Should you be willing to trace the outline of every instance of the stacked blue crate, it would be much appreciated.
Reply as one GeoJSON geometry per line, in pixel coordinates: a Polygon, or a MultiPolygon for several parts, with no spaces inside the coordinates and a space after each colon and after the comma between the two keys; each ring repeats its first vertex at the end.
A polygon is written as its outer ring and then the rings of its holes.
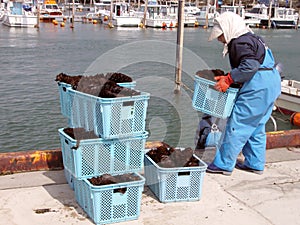
{"type": "MultiPolygon", "coordinates": [[[[142,176],[138,174],[143,168],[145,145],[148,134],[145,130],[146,113],[150,94],[141,91],[140,95],[114,98],[103,98],[97,97],[73,90],[70,85],[58,82],[60,95],[61,111],[64,116],[68,118],[69,127],[76,128],[83,128],[87,131],[93,131],[99,138],[94,139],[78,140],[71,137],[65,133],[63,128],[59,130],[61,144],[66,178],[71,188],[74,189],[76,199],[79,204],[96,224],[104,224],[130,220],[138,218],[140,212],[141,198],[145,180],[142,176]],[[130,173],[138,178],[138,180],[110,185],[94,186],[87,179],[105,174],[116,175],[120,175],[130,173]],[[120,193],[115,191],[121,187],[126,189],[126,193],[120,193]]],[[[135,82],[119,84],[121,86],[134,89],[135,82]]]]}

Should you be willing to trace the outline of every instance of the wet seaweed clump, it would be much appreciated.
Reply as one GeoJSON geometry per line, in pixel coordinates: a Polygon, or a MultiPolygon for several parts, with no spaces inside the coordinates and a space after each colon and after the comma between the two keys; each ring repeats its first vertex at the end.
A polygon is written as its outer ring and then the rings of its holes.
{"type": "MultiPolygon", "coordinates": [[[[122,183],[136,181],[140,180],[140,177],[132,173],[127,173],[129,174],[125,174],[113,176],[109,174],[104,174],[100,176],[89,178],[88,180],[92,185],[97,186],[105,185],[122,183]]],[[[115,189],[114,192],[119,192],[124,194],[126,192],[126,188],[117,188],[119,189],[115,189]]]]}
{"type": "Polygon", "coordinates": [[[59,73],[56,77],[55,81],[60,82],[66,83],[71,85],[72,89],[88,94],[99,97],[106,98],[111,98],[140,95],[140,92],[135,90],[118,85],[118,83],[132,82],[132,78],[124,74],[120,73],[107,73],[106,75],[102,74],[98,74],[91,76],[82,76],[84,75],[71,76],[64,73],[59,73]]]}
{"type": "Polygon", "coordinates": [[[223,70],[219,69],[214,69],[210,70],[206,69],[207,70],[201,70],[196,73],[196,75],[200,77],[211,81],[215,81],[214,78],[216,76],[224,76],[225,74],[223,70]]]}
{"type": "Polygon", "coordinates": [[[63,129],[64,133],[71,137],[71,138],[76,139],[80,139],[82,140],[87,139],[91,139],[100,138],[96,135],[95,135],[94,131],[87,131],[83,128],[70,128],[68,127],[63,129]]]}
{"type": "Polygon", "coordinates": [[[74,139],[78,142],[76,142],[76,146],[73,146],[72,149],[78,149],[81,140],[89,139],[93,139],[100,138],[96,135],[95,135],[94,131],[87,131],[83,128],[70,128],[68,127],[63,129],[64,133],[66,134],[73,139],[74,139]]]}
{"type": "MultiPolygon", "coordinates": [[[[219,69],[214,69],[210,70],[201,70],[196,73],[196,75],[202,78],[212,81],[217,82],[214,79],[215,76],[225,76],[228,74],[225,74],[223,70],[219,69]]],[[[242,84],[238,83],[233,83],[229,86],[232,88],[241,88],[242,86],[242,84]]]]}
{"type": "Polygon", "coordinates": [[[193,156],[194,152],[194,150],[190,148],[180,149],[178,148],[168,147],[165,145],[163,145],[156,148],[152,148],[151,150],[147,152],[147,154],[158,166],[166,168],[181,167],[190,167],[199,166],[199,160],[197,159],[193,156]]]}
{"type": "Polygon", "coordinates": [[[132,79],[132,78],[125,74],[121,73],[107,73],[105,76],[107,79],[113,81],[117,83],[125,83],[134,81],[132,79]]]}
{"type": "Polygon", "coordinates": [[[76,89],[78,85],[79,82],[83,76],[82,75],[70,76],[64,73],[59,73],[61,74],[56,75],[56,77],[55,81],[64,83],[69,84],[71,85],[73,89],[76,89]]]}

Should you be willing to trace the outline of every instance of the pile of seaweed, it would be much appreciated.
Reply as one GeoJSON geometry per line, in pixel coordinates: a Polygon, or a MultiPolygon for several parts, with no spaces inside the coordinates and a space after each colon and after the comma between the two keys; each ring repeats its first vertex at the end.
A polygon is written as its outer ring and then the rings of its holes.
{"type": "Polygon", "coordinates": [[[164,145],[155,148],[149,149],[151,150],[147,152],[147,154],[158,166],[166,168],[181,167],[190,167],[199,166],[199,160],[194,157],[193,155],[194,151],[190,148],[181,149],[168,146],[167,144],[162,144],[164,145]]]}
{"type": "MultiPolygon", "coordinates": [[[[141,180],[139,179],[141,178],[132,173],[129,174],[125,174],[113,176],[109,174],[104,174],[100,176],[96,177],[89,178],[88,180],[92,185],[97,186],[113,184],[128,182],[141,180]]],[[[120,188],[113,190],[116,192],[120,192],[124,194],[126,192],[126,188],[120,188]]]]}
{"type": "Polygon", "coordinates": [[[214,78],[216,76],[224,76],[225,74],[223,70],[219,69],[214,69],[210,70],[206,69],[207,70],[201,70],[197,72],[196,71],[196,75],[200,77],[211,81],[215,81],[214,78]]]}
{"type": "Polygon", "coordinates": [[[94,131],[87,131],[83,128],[70,128],[68,127],[63,129],[64,133],[65,133],[69,136],[74,139],[80,140],[89,139],[94,139],[99,137],[95,135],[94,131]]]}
{"type": "MultiPolygon", "coordinates": [[[[208,80],[213,81],[215,82],[214,77],[217,76],[223,76],[227,75],[223,70],[219,69],[212,69],[210,70],[206,69],[204,70],[200,70],[196,72],[196,75],[200,77],[208,80]]],[[[239,83],[232,83],[230,86],[230,87],[235,88],[241,88],[242,85],[239,83]]]]}
{"type": "Polygon", "coordinates": [[[72,149],[78,149],[81,140],[89,139],[93,139],[100,138],[96,135],[95,135],[94,131],[87,131],[83,128],[70,128],[68,127],[63,129],[64,133],[66,134],[73,139],[74,139],[78,142],[76,142],[76,146],[73,146],[72,149]]]}
{"type": "Polygon", "coordinates": [[[88,94],[99,97],[106,98],[110,98],[130,96],[140,95],[140,92],[118,85],[117,83],[123,83],[132,82],[132,78],[122,73],[107,73],[106,75],[102,74],[98,74],[91,76],[85,76],[81,75],[71,76],[64,73],[59,73],[56,77],[55,81],[60,82],[66,83],[71,85],[72,89],[88,94]]]}

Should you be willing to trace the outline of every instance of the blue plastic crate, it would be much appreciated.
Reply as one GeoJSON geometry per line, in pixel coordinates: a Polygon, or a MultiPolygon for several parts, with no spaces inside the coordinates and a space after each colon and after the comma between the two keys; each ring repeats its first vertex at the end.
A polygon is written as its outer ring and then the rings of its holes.
{"type": "Polygon", "coordinates": [[[68,169],[64,168],[64,173],[66,180],[69,185],[69,186],[73,191],[74,189],[74,183],[75,177],[73,175],[68,169]]]}
{"type": "Polygon", "coordinates": [[[72,85],[61,82],[58,82],[59,93],[60,97],[60,103],[61,111],[62,115],[68,118],[70,117],[72,104],[70,97],[70,95],[68,93],[68,89],[71,89],[71,86],[72,85]]]}
{"type": "Polygon", "coordinates": [[[191,201],[195,201],[200,200],[202,191],[202,185],[203,179],[207,166],[204,162],[199,159],[195,154],[194,157],[199,160],[199,166],[195,167],[186,167],[164,168],[159,166],[147,155],[145,155],[144,166],[144,173],[146,181],[146,184],[155,195],[159,201],[165,203],[170,202],[191,201]]]}
{"type": "Polygon", "coordinates": [[[131,82],[117,83],[118,85],[126,88],[134,89],[136,86],[136,81],[133,81],[131,82]]]}
{"type": "Polygon", "coordinates": [[[235,88],[230,88],[225,92],[219,92],[214,88],[215,82],[202,78],[196,75],[194,85],[195,86],[192,104],[195,109],[204,113],[220,118],[224,119],[230,116],[234,105],[237,94],[239,89],[235,88]]]}
{"type": "Polygon", "coordinates": [[[146,131],[138,136],[109,140],[100,138],[96,139],[92,139],[80,140],[78,149],[73,149],[73,147],[77,145],[77,141],[65,133],[62,127],[59,131],[64,167],[72,173],[77,178],[87,178],[100,175],[107,173],[113,175],[126,173],[137,172],[141,171],[143,167],[145,147],[146,138],[148,137],[148,133],[146,131]]]}
{"type": "Polygon", "coordinates": [[[95,134],[102,138],[109,139],[139,135],[145,131],[146,116],[148,104],[148,101],[150,97],[150,93],[141,92],[141,94],[136,96],[121,97],[115,98],[103,98],[97,97],[73,90],[68,90],[68,92],[71,96],[72,106],[71,116],[69,122],[69,127],[81,127],[88,131],[94,130],[95,134]]]}
{"type": "Polygon", "coordinates": [[[98,186],[94,186],[86,179],[80,180],[75,178],[75,198],[79,204],[87,214],[97,225],[102,224],[114,223],[123,221],[134,220],[138,218],[140,214],[141,201],[142,197],[142,192],[144,187],[145,179],[140,175],[136,173],[135,176],[138,176],[140,179],[136,181],[98,186]],[[125,194],[115,191],[120,188],[126,188],[125,194]]]}

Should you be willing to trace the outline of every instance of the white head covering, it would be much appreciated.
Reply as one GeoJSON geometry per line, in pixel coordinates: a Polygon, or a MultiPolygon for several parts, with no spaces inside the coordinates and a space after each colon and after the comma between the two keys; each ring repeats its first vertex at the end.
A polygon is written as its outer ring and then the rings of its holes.
{"type": "Polygon", "coordinates": [[[224,46],[223,55],[224,56],[228,53],[228,49],[227,45],[231,40],[249,32],[254,32],[248,27],[247,27],[243,19],[238,15],[232,12],[225,12],[215,19],[215,24],[210,35],[209,40],[210,41],[218,37],[219,37],[223,32],[226,43],[224,46]]]}

